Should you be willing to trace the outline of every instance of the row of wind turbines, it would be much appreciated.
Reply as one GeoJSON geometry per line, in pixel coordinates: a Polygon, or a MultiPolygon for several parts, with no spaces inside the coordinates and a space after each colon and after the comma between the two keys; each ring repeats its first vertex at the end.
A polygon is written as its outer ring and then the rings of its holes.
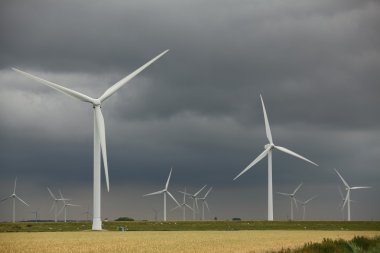
{"type": "MultiPolygon", "coordinates": [[[[109,192],[109,186],[108,167],[104,118],[101,109],[102,103],[141,72],[168,52],[170,50],[166,50],[155,57],[110,87],[98,98],[93,98],[68,88],[20,70],[16,68],[11,69],[30,79],[45,85],[77,100],[88,103],[93,107],[94,121],[93,135],[94,140],[93,155],[94,153],[93,168],[93,217],[92,230],[102,230],[101,211],[101,160],[103,160],[103,166],[107,189],[109,192]]],[[[294,152],[286,148],[274,144],[262,96],[260,95],[263,109],[266,133],[269,143],[264,146],[264,151],[240,173],[233,179],[235,180],[251,168],[266,156],[268,157],[268,220],[273,221],[273,198],[272,175],[272,151],[277,150],[296,157],[317,166],[317,164],[294,152]]],[[[348,211],[350,208],[350,191],[356,189],[367,188],[369,187],[349,187],[338,172],[346,187],[346,197],[344,203],[348,204],[348,211]]],[[[147,194],[149,195],[164,194],[164,216],[166,220],[166,196],[169,195],[174,201],[174,197],[168,191],[166,186],[163,190],[147,194]]],[[[197,206],[196,196],[184,193],[194,199],[193,208],[197,206]]],[[[350,221],[350,210],[348,217],[350,221]]],[[[15,195],[9,196],[15,198],[15,195]]]]}
{"type": "Polygon", "coordinates": [[[203,203],[201,204],[202,214],[201,219],[205,221],[205,207],[210,211],[208,204],[206,200],[207,197],[211,191],[213,187],[210,187],[203,197],[199,197],[199,193],[200,194],[204,188],[205,189],[207,185],[205,185],[199,190],[196,193],[192,194],[187,193],[185,187],[184,191],[178,191],[183,194],[183,202],[179,203],[173,195],[169,192],[168,188],[172,173],[172,169],[171,167],[164,189],[154,192],[143,195],[144,197],[149,196],[163,194],[163,217],[164,221],[167,221],[167,195],[178,205],[171,210],[173,211],[179,208],[182,208],[182,213],[184,222],[186,219],[186,208],[190,209],[193,213],[193,220],[197,219],[196,218],[196,214],[199,212],[198,199],[203,203]],[[186,197],[190,197],[193,201],[193,207],[189,206],[186,202],[186,197]]]}

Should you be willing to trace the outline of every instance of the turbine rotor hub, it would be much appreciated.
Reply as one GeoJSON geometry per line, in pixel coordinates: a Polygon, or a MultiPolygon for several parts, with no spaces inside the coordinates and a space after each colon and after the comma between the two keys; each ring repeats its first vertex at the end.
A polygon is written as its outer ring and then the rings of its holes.
{"type": "Polygon", "coordinates": [[[93,101],[92,101],[94,106],[100,106],[101,104],[101,100],[99,99],[93,99],[93,101]]]}

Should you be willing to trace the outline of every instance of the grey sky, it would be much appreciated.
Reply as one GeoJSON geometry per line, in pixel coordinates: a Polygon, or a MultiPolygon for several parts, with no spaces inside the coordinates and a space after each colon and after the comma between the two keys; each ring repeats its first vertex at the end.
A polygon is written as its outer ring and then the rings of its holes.
{"type": "MultiPolygon", "coordinates": [[[[94,97],[100,96],[108,87],[165,49],[169,52],[104,103],[103,110],[105,119],[109,160],[111,191],[103,194],[103,217],[131,216],[138,219],[152,219],[154,207],[162,214],[162,201],[160,197],[141,198],[143,194],[160,189],[165,181],[171,165],[174,169],[171,185],[172,193],[185,187],[194,192],[204,184],[215,187],[210,196],[211,215],[224,219],[235,217],[266,219],[267,162],[263,161],[235,182],[231,179],[261,152],[266,141],[259,93],[263,94],[275,142],[302,154],[319,164],[318,168],[279,153],[274,153],[274,191],[290,191],[303,180],[299,198],[307,198],[315,194],[321,195],[310,204],[310,219],[339,219],[337,185],[341,183],[331,168],[338,167],[348,182],[354,185],[372,185],[373,189],[354,192],[352,197],[360,202],[352,207],[352,219],[380,219],[379,191],[380,123],[379,116],[380,16],[380,3],[376,1],[206,1],[79,1],[6,1],[0,2],[0,169],[0,197],[10,194],[15,175],[19,178],[19,194],[35,206],[40,206],[43,217],[50,218],[48,210],[50,202],[46,186],[61,190],[83,206],[92,201],[92,111],[90,105],[75,101],[47,87],[28,80],[10,70],[13,66],[94,97]]],[[[275,219],[285,219],[289,212],[288,201],[280,196],[275,196],[275,219]]],[[[10,220],[10,203],[0,203],[0,220],[10,220]]],[[[82,207],[70,212],[75,219],[86,208],[82,207]]],[[[27,218],[29,210],[20,206],[20,216],[27,218]]],[[[172,213],[168,217],[179,218],[180,213],[172,213]]]]}

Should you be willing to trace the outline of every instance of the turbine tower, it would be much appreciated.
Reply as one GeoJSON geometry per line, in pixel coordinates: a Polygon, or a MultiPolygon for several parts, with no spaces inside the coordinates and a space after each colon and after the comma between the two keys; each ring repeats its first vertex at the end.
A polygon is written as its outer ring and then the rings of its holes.
{"type": "Polygon", "coordinates": [[[63,202],[64,204],[62,208],[59,212],[58,214],[59,216],[62,212],[63,210],[64,212],[64,222],[68,221],[67,220],[67,208],[71,206],[75,207],[79,207],[80,205],[73,204],[66,202],[66,200],[63,196],[61,192],[60,193],[61,199],[63,199],[63,202]]]}
{"type": "Polygon", "coordinates": [[[185,187],[183,194],[183,202],[178,206],[174,207],[171,211],[173,211],[181,207],[182,207],[183,217],[183,221],[186,221],[186,207],[193,211],[195,210],[189,206],[186,202],[186,189],[185,187]]]}
{"type": "MultiPolygon", "coordinates": [[[[338,189],[341,199],[340,203],[338,207],[339,208],[341,213],[342,213],[342,217],[344,221],[345,220],[344,207],[343,205],[345,201],[345,198],[340,187],[338,187],[338,189]]],[[[357,201],[353,200],[350,199],[351,204],[352,203],[354,203],[357,201]]]]}
{"type": "Polygon", "coordinates": [[[305,220],[306,212],[306,206],[309,202],[317,197],[318,196],[314,196],[305,201],[301,201],[296,199],[296,201],[297,201],[302,205],[303,209],[303,221],[305,220]]]}
{"type": "Polygon", "coordinates": [[[342,210],[347,203],[347,220],[350,221],[351,221],[351,216],[350,205],[351,199],[350,201],[350,196],[351,190],[362,189],[368,189],[372,187],[368,186],[362,186],[350,187],[348,184],[336,169],[334,169],[335,171],[342,181],[346,188],[345,188],[347,193],[342,208],[342,210]]]}
{"type": "Polygon", "coordinates": [[[295,197],[295,195],[302,185],[302,183],[292,192],[294,193],[288,193],[276,192],[281,195],[288,196],[290,199],[291,218],[292,221],[294,219],[293,212],[293,202],[298,210],[298,208],[297,201],[295,197]]]}
{"type": "Polygon", "coordinates": [[[16,199],[18,200],[27,206],[29,206],[29,204],[28,204],[18,196],[17,197],[16,192],[17,176],[15,179],[14,185],[14,189],[13,193],[9,196],[1,200],[0,199],[0,203],[8,199],[12,198],[13,206],[12,218],[12,222],[15,223],[16,218],[16,212],[15,208],[16,204],[16,199]]]}
{"type": "Polygon", "coordinates": [[[210,213],[210,210],[207,202],[206,199],[209,193],[211,192],[212,188],[211,186],[208,191],[206,193],[203,198],[199,198],[197,199],[202,201],[201,207],[202,205],[202,220],[205,220],[205,205],[207,209],[210,213]]]}
{"type": "Polygon", "coordinates": [[[193,199],[193,220],[197,219],[196,218],[196,213],[198,210],[198,205],[197,201],[198,199],[197,197],[200,193],[207,185],[204,185],[202,188],[195,193],[194,194],[190,194],[185,192],[179,191],[180,193],[184,193],[183,194],[188,196],[193,199]]]}
{"type": "Polygon", "coordinates": [[[57,222],[58,211],[57,207],[58,209],[58,202],[61,201],[68,201],[71,199],[56,198],[55,196],[49,188],[47,186],[47,189],[49,193],[53,200],[53,203],[51,207],[50,212],[54,209],[54,221],[57,222]]]}
{"type": "Polygon", "coordinates": [[[155,195],[159,194],[163,194],[164,198],[164,221],[167,221],[166,206],[166,194],[168,194],[174,201],[177,205],[177,206],[181,206],[180,205],[176,199],[174,197],[168,190],[169,183],[171,176],[172,172],[172,168],[171,168],[166,184],[164,189],[156,192],[150,193],[143,195],[144,197],[147,196],[155,195]]]}
{"type": "Polygon", "coordinates": [[[233,179],[235,180],[247,171],[266,156],[268,156],[268,220],[273,222],[273,197],[272,176],[272,154],[273,150],[277,149],[278,150],[306,161],[314,165],[318,166],[317,164],[294,152],[286,148],[279,146],[275,145],[273,142],[272,136],[268,119],[263,99],[261,95],[260,96],[263,110],[265,126],[267,139],[268,139],[269,143],[264,146],[264,151],[252,162],[241,172],[233,179]]]}
{"type": "Polygon", "coordinates": [[[40,78],[15,68],[11,68],[15,71],[31,79],[48,86],[66,95],[70,96],[83,102],[86,102],[91,104],[93,108],[94,120],[94,146],[93,150],[94,156],[93,197],[93,219],[92,230],[102,230],[101,211],[101,156],[102,154],[107,189],[109,192],[108,166],[106,148],[106,142],[104,118],[101,109],[101,104],[129,81],[154,62],[169,51],[166,50],[142,66],[107,89],[99,98],[93,98],[78,92],[49,81],[40,78]]]}

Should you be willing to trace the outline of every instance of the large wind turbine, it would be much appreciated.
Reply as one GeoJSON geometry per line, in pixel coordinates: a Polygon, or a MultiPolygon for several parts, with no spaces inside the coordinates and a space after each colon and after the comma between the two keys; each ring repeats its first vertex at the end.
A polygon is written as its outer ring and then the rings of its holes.
{"type": "Polygon", "coordinates": [[[13,193],[9,196],[1,200],[0,199],[0,203],[8,199],[12,198],[13,205],[12,222],[15,223],[16,210],[15,209],[16,204],[15,202],[16,198],[18,200],[27,206],[29,206],[29,204],[28,204],[18,196],[17,197],[16,192],[17,176],[15,179],[14,185],[14,189],[13,193]]]}
{"type": "Polygon", "coordinates": [[[303,209],[303,220],[305,220],[306,212],[306,206],[309,202],[317,197],[318,196],[314,196],[310,198],[305,201],[301,201],[296,199],[296,201],[297,201],[302,205],[303,209]]]}
{"type": "Polygon", "coordinates": [[[268,156],[268,220],[271,221],[273,220],[273,197],[272,176],[272,151],[276,149],[278,150],[306,161],[314,165],[318,166],[317,164],[294,152],[286,148],[279,146],[275,145],[273,142],[272,136],[268,119],[263,99],[261,95],[260,95],[263,111],[265,124],[266,134],[269,143],[264,146],[265,150],[252,162],[241,172],[233,179],[235,180],[247,171],[266,156],[268,156]]]}
{"type": "Polygon", "coordinates": [[[143,195],[144,196],[149,196],[153,195],[162,194],[164,195],[164,221],[168,220],[167,219],[166,208],[166,194],[168,194],[174,201],[177,205],[177,206],[181,206],[180,205],[176,199],[174,197],[168,190],[169,183],[171,176],[172,172],[172,168],[171,168],[166,184],[164,189],[156,192],[150,193],[143,195]]]}
{"type": "Polygon", "coordinates": [[[166,50],[130,74],[119,81],[109,88],[98,98],[93,98],[78,92],[49,81],[40,78],[15,68],[11,68],[15,71],[31,79],[48,86],[64,94],[85,102],[92,104],[94,111],[94,162],[93,195],[93,219],[92,230],[102,230],[101,213],[101,156],[102,154],[107,189],[109,192],[108,165],[107,161],[106,144],[105,127],[103,115],[101,109],[101,104],[129,81],[154,62],[169,51],[166,50]]]}
{"type": "Polygon", "coordinates": [[[292,193],[288,193],[276,192],[281,195],[288,196],[290,199],[291,218],[292,221],[294,219],[293,212],[293,202],[298,210],[298,208],[297,201],[295,197],[295,195],[302,185],[302,182],[292,193]]]}
{"type": "Polygon", "coordinates": [[[183,198],[183,202],[178,206],[174,207],[171,211],[173,211],[181,207],[182,207],[183,217],[183,221],[186,221],[186,207],[193,211],[195,210],[187,204],[186,201],[186,188],[184,189],[183,198]]]}
{"type": "Polygon", "coordinates": [[[350,205],[351,199],[350,201],[350,196],[351,190],[362,189],[368,189],[372,187],[368,186],[362,186],[350,187],[348,184],[336,169],[334,169],[335,171],[342,181],[346,188],[347,193],[342,208],[342,210],[347,203],[347,220],[350,221],[351,221],[351,216],[350,205]]]}
{"type": "Polygon", "coordinates": [[[55,196],[49,188],[47,186],[47,189],[49,193],[53,200],[53,203],[51,207],[50,212],[54,209],[54,221],[57,222],[58,211],[57,207],[58,209],[58,202],[61,201],[68,201],[71,199],[56,198],[55,196]]]}
{"type": "Polygon", "coordinates": [[[210,192],[211,192],[212,188],[211,186],[208,191],[206,193],[203,198],[198,198],[198,200],[202,201],[201,207],[202,205],[202,220],[205,220],[205,205],[206,207],[208,210],[209,212],[210,210],[208,204],[206,200],[207,197],[210,192]]]}
{"type": "Polygon", "coordinates": [[[66,202],[66,200],[63,196],[60,190],[60,195],[62,200],[63,198],[63,206],[62,208],[58,213],[59,216],[64,210],[64,222],[68,221],[67,220],[67,208],[71,206],[74,207],[79,207],[80,205],[73,204],[66,202]]]}
{"type": "Polygon", "coordinates": [[[195,193],[194,194],[190,194],[185,192],[179,191],[179,192],[184,194],[188,196],[193,199],[193,220],[197,219],[196,218],[196,213],[198,210],[198,205],[197,201],[198,199],[197,197],[200,193],[207,185],[204,185],[202,188],[195,193]]]}

